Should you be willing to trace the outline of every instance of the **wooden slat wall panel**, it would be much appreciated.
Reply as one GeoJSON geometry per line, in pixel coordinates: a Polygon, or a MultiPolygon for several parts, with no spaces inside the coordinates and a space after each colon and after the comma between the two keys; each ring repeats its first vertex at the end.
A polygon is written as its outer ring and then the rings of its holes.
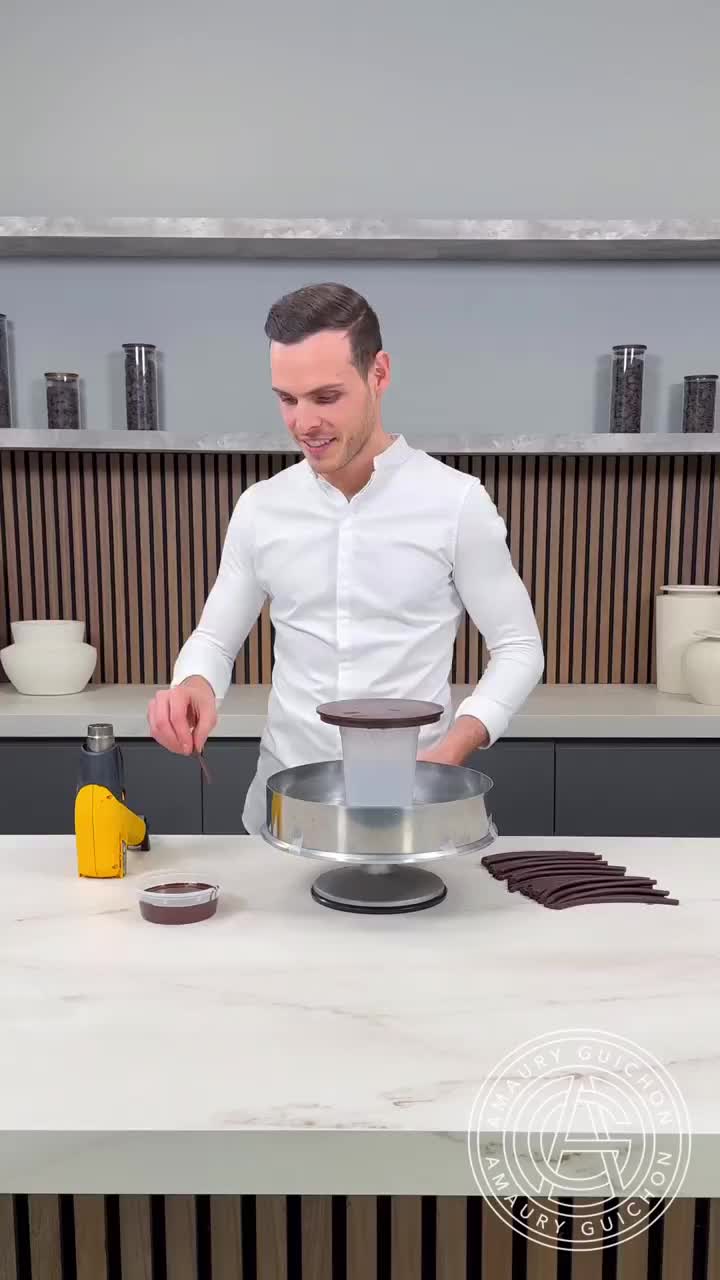
{"type": "Polygon", "coordinates": [[[333,1280],[332,1273],[332,1200],[325,1196],[308,1196],[302,1198],[301,1221],[302,1280],[333,1280]]]}
{"type": "Polygon", "coordinates": [[[173,1195],[165,1198],[165,1224],[167,1280],[199,1280],[196,1261],[196,1219],[195,1198],[191,1195],[173,1195]]]}
{"type": "Polygon", "coordinates": [[[391,1280],[416,1280],[421,1276],[422,1262],[422,1202],[419,1196],[398,1196],[392,1198],[391,1219],[391,1280]]]}
{"type": "Polygon", "coordinates": [[[257,1280],[287,1280],[287,1224],[286,1201],[285,1196],[263,1195],[256,1197],[257,1274],[257,1280]]]}
{"type": "Polygon", "coordinates": [[[79,1195],[74,1198],[75,1244],[77,1280],[106,1280],[107,1274],[106,1258],[107,1254],[105,1200],[103,1195],[79,1195]]]}
{"type": "Polygon", "coordinates": [[[44,1280],[62,1280],[59,1198],[55,1195],[30,1195],[29,1200],[30,1243],[32,1274],[44,1280]]]}
{"type": "Polygon", "coordinates": [[[709,1237],[708,1250],[708,1268],[706,1280],[720,1280],[720,1200],[712,1200],[710,1204],[709,1237]]]}
{"type": "Polygon", "coordinates": [[[120,1223],[122,1280],[152,1280],[152,1244],[151,1209],[149,1196],[123,1196],[120,1200],[120,1223]]]}
{"type": "Polygon", "coordinates": [[[692,1277],[692,1268],[688,1266],[688,1260],[692,1259],[695,1217],[695,1200],[677,1198],[668,1208],[663,1218],[663,1243],[662,1280],[674,1280],[686,1274],[692,1277]]]}
{"type": "Polygon", "coordinates": [[[242,1202],[240,1196],[212,1196],[211,1201],[211,1238],[212,1280],[243,1280],[242,1217],[242,1202]]]}
{"type": "Polygon", "coordinates": [[[15,1239],[14,1234],[14,1212],[12,1195],[0,1195],[0,1280],[17,1280],[15,1239]]]}
{"type": "Polygon", "coordinates": [[[347,1280],[376,1280],[377,1274],[376,1258],[377,1244],[377,1210],[376,1199],[371,1196],[348,1196],[347,1201],[347,1280]]]}
{"type": "Polygon", "coordinates": [[[439,1197],[437,1201],[436,1228],[436,1280],[467,1280],[466,1275],[467,1254],[466,1245],[466,1200],[462,1197],[439,1197]]]}
{"type": "Polygon", "coordinates": [[[619,1245],[617,1251],[617,1275],[616,1280],[646,1280],[648,1264],[648,1234],[644,1232],[633,1239],[619,1245]]]}
{"type": "MultiPolygon", "coordinates": [[[[79,615],[86,618],[89,641],[100,650],[94,681],[167,683],[178,649],[196,621],[214,578],[233,506],[244,489],[294,463],[294,455],[136,455],[0,451],[0,646],[10,642],[9,625],[12,618],[79,615]]],[[[441,460],[482,480],[506,521],[512,557],[532,596],[545,647],[547,683],[648,683],[654,680],[654,598],[664,581],[720,582],[720,468],[716,456],[552,458],[446,456],[441,460]]],[[[238,657],[233,678],[237,683],[269,683],[272,669],[272,629],[267,606],[238,657]]],[[[487,659],[481,637],[467,619],[457,635],[452,675],[457,682],[476,682],[487,659]]]]}
{"type": "Polygon", "coordinates": [[[514,1233],[511,1227],[483,1202],[482,1209],[482,1280],[489,1276],[494,1280],[513,1280],[513,1249],[514,1233]]]}
{"type": "Polygon", "coordinates": [[[208,1201],[192,1197],[119,1197],[119,1232],[110,1226],[103,1196],[58,1197],[50,1195],[19,1196],[17,1213],[11,1196],[0,1197],[0,1280],[105,1280],[109,1274],[127,1280],[167,1280],[204,1279],[212,1270],[212,1280],[285,1280],[292,1275],[307,1280],[377,1280],[380,1274],[392,1280],[573,1280],[720,1280],[720,1201],[675,1200],[661,1220],[662,1250],[651,1258],[646,1232],[609,1254],[599,1251],[569,1254],[524,1241],[476,1197],[472,1204],[481,1211],[481,1233],[474,1245],[480,1254],[471,1266],[467,1200],[463,1198],[379,1197],[334,1197],[345,1210],[345,1256],[335,1247],[334,1228],[343,1218],[334,1214],[332,1196],[213,1196],[208,1200],[212,1258],[201,1262],[196,1229],[203,1200],[206,1225],[208,1201]],[[427,1209],[434,1209],[435,1256],[428,1252],[422,1226],[429,1223],[427,1209]],[[246,1207],[254,1242],[244,1271],[243,1233],[246,1207]],[[25,1214],[25,1241],[15,1245],[18,1214],[25,1214]],[[290,1225],[290,1200],[301,1212],[290,1225]]]}
{"type": "MultiPolygon", "coordinates": [[[[587,1251],[572,1253],[572,1280],[603,1280],[603,1256],[605,1251],[601,1249],[594,1249],[587,1251]]],[[[577,1240],[582,1240],[582,1233],[580,1229],[580,1221],[579,1217],[575,1223],[573,1238],[577,1240]]]]}

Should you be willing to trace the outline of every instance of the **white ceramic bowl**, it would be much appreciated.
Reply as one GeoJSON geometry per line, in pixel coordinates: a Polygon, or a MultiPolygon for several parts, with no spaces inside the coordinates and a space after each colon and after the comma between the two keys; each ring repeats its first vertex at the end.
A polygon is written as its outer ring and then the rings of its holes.
{"type": "Polygon", "coordinates": [[[10,681],[19,693],[33,695],[57,695],[78,693],[84,689],[94,671],[97,660],[97,650],[92,646],[82,643],[68,643],[53,648],[28,643],[12,645],[0,650],[0,661],[10,681]]]}
{"type": "Polygon", "coordinates": [[[11,622],[11,634],[15,644],[28,644],[54,647],[63,646],[68,643],[83,643],[85,635],[85,625],[84,621],[50,619],[52,620],[31,620],[11,622]]]}

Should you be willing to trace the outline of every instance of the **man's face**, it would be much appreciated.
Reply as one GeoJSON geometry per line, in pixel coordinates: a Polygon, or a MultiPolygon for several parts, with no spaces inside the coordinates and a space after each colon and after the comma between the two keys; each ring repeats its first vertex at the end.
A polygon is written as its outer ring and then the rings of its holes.
{"type": "Polygon", "coordinates": [[[389,375],[387,357],[383,352],[376,358],[367,378],[363,378],[352,362],[350,344],[347,333],[324,331],[295,344],[271,343],[271,363],[272,385],[278,397],[285,424],[315,471],[328,476],[343,469],[364,449],[379,426],[379,403],[389,375]]]}

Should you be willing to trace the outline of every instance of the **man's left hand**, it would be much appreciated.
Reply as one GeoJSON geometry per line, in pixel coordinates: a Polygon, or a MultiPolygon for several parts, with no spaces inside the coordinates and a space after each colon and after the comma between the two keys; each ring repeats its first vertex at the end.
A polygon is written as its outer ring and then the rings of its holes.
{"type": "Polygon", "coordinates": [[[417,761],[450,765],[462,765],[473,751],[487,747],[489,743],[489,734],[485,725],[474,716],[459,716],[443,740],[430,749],[418,753],[417,761]]]}

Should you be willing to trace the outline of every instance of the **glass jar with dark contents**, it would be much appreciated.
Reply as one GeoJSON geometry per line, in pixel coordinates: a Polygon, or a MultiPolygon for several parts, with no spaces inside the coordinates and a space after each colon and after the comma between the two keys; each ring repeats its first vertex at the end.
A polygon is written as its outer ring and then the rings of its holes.
{"type": "Polygon", "coordinates": [[[716,396],[718,374],[688,375],[684,377],[684,391],[682,429],[684,433],[709,433],[714,431],[716,396]]]}
{"type": "Polygon", "coordinates": [[[68,372],[45,372],[48,426],[50,430],[80,429],[80,374],[68,372]]]}
{"type": "Polygon", "coordinates": [[[9,363],[9,352],[7,319],[4,314],[0,314],[0,430],[8,429],[12,426],[10,396],[9,363]]]}
{"type": "Polygon", "coordinates": [[[125,361],[126,420],[128,431],[149,431],[158,430],[157,355],[155,344],[147,343],[124,343],[125,361]]]}
{"type": "Polygon", "coordinates": [[[644,356],[647,349],[646,344],[622,344],[613,346],[610,421],[610,432],[615,433],[639,433],[641,428],[644,364],[644,356]]]}

